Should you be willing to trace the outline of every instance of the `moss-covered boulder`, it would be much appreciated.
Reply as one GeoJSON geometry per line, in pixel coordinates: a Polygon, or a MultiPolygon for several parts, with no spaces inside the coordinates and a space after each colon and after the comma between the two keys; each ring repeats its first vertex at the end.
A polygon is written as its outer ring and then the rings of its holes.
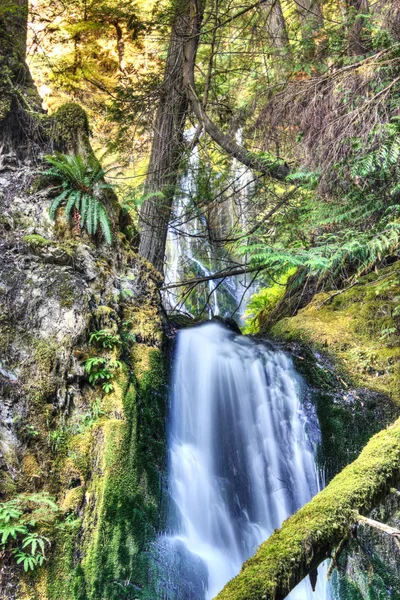
{"type": "Polygon", "coordinates": [[[328,355],[334,360],[336,368],[342,371],[354,384],[364,386],[390,397],[395,403],[400,404],[400,261],[377,272],[373,272],[360,278],[357,283],[349,288],[338,292],[320,293],[314,296],[311,302],[294,316],[280,320],[271,329],[272,335],[281,340],[303,342],[328,355]]]}

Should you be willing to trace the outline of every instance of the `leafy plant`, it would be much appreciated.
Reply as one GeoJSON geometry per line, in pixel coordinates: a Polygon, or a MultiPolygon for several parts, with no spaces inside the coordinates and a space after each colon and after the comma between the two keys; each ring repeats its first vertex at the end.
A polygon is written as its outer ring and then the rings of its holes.
{"type": "Polygon", "coordinates": [[[291,268],[285,273],[274,283],[269,287],[265,287],[252,295],[247,305],[247,309],[244,314],[245,324],[245,328],[244,332],[249,334],[258,332],[262,321],[268,313],[272,311],[283,297],[285,292],[288,279],[295,273],[296,269],[291,268]]]}
{"type": "Polygon", "coordinates": [[[110,369],[119,369],[122,363],[118,360],[114,360],[103,357],[91,357],[85,361],[85,370],[89,377],[89,382],[93,385],[101,384],[103,390],[107,393],[111,392],[113,389],[112,381],[113,375],[110,369]]]}
{"type": "Polygon", "coordinates": [[[119,336],[112,334],[106,330],[99,330],[91,333],[89,340],[90,343],[96,342],[104,348],[111,349],[122,344],[119,336]]]}
{"type": "Polygon", "coordinates": [[[53,155],[46,155],[45,160],[53,167],[43,173],[45,175],[59,180],[61,191],[54,199],[50,207],[50,218],[54,220],[56,213],[60,206],[65,205],[65,215],[68,220],[72,215],[78,228],[85,228],[90,235],[95,235],[99,225],[108,244],[112,244],[112,230],[110,220],[106,209],[98,197],[100,190],[111,189],[111,185],[104,182],[106,172],[93,157],[85,160],[81,155],[72,156],[57,153],[53,155]]]}
{"type": "Polygon", "coordinates": [[[88,410],[84,414],[80,415],[79,421],[76,424],[72,425],[71,430],[73,434],[83,433],[85,431],[91,428],[94,423],[105,413],[101,408],[101,402],[100,398],[96,398],[94,402],[92,402],[88,410]]]}
{"type": "Polygon", "coordinates": [[[38,526],[43,527],[46,522],[53,518],[58,510],[57,505],[51,497],[45,494],[35,494],[31,495],[20,495],[7,502],[0,503],[0,549],[10,560],[15,560],[16,564],[21,564],[26,572],[42,565],[46,559],[45,552],[46,546],[50,545],[50,540],[40,532],[33,530],[38,526]]]}
{"type": "Polygon", "coordinates": [[[51,447],[52,451],[55,453],[59,452],[62,448],[66,446],[68,439],[68,430],[64,427],[60,427],[60,428],[50,431],[48,435],[48,442],[51,447]]]}
{"type": "Polygon", "coordinates": [[[395,327],[388,327],[390,328],[385,328],[381,330],[381,334],[380,338],[383,340],[389,338],[395,334],[396,334],[397,330],[397,328],[395,327]]]}

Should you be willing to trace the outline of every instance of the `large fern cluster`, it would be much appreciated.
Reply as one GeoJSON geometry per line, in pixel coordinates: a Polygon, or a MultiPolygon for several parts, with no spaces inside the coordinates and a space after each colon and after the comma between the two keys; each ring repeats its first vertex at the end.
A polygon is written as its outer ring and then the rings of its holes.
{"type": "Polygon", "coordinates": [[[52,167],[43,173],[45,175],[59,180],[61,191],[54,199],[50,207],[50,218],[54,220],[57,210],[65,204],[65,216],[69,220],[74,213],[79,215],[79,226],[86,229],[89,235],[96,235],[99,225],[108,244],[112,244],[112,229],[109,217],[106,209],[98,197],[100,190],[111,189],[111,185],[104,182],[106,172],[95,159],[90,158],[86,160],[80,155],[73,156],[57,153],[53,155],[48,155],[44,158],[52,167]]]}

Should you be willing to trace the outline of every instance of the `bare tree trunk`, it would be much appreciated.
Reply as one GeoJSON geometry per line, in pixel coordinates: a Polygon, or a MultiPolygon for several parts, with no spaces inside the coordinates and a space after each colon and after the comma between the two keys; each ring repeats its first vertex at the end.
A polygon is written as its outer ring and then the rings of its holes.
{"type": "Polygon", "coordinates": [[[367,16],[369,12],[369,4],[368,0],[350,0],[348,3],[348,10],[352,19],[352,25],[348,34],[348,38],[349,54],[355,56],[363,55],[368,51],[370,42],[370,34],[365,30],[366,18],[363,18],[363,15],[367,16]]]}
{"type": "Polygon", "coordinates": [[[28,0],[0,0],[0,64],[5,75],[10,77],[13,82],[22,85],[32,85],[32,79],[26,64],[27,25],[28,11],[28,0]]]}
{"type": "Polygon", "coordinates": [[[124,74],[126,73],[125,52],[125,45],[123,37],[123,31],[120,24],[117,19],[113,24],[116,32],[117,40],[117,48],[118,58],[119,70],[124,74]]]}
{"type": "MultiPolygon", "coordinates": [[[[173,23],[166,63],[163,87],[155,122],[153,141],[145,188],[145,196],[151,195],[143,202],[140,214],[140,232],[141,236],[139,250],[140,254],[162,272],[169,219],[178,176],[178,171],[184,149],[183,135],[188,106],[188,101],[183,80],[184,46],[188,35],[189,19],[189,2],[183,0],[177,9],[177,14],[173,23]]],[[[194,41],[196,53],[198,44],[198,36],[194,41]]]]}
{"type": "Polygon", "coordinates": [[[30,114],[41,112],[41,100],[38,94],[26,63],[27,24],[28,12],[28,0],[0,0],[0,144],[5,152],[19,150],[31,133],[31,129],[35,130],[32,139],[40,135],[38,123],[33,124],[30,114]]]}
{"type": "Polygon", "coordinates": [[[296,7],[301,29],[301,34],[305,50],[306,56],[310,58],[316,53],[316,48],[315,39],[319,31],[324,25],[322,10],[319,0],[295,0],[296,7]]]}
{"type": "Polygon", "coordinates": [[[305,35],[309,36],[316,29],[318,29],[323,26],[323,17],[321,8],[319,0],[295,0],[296,7],[302,29],[305,30],[305,35]]]}
{"type": "Polygon", "coordinates": [[[282,50],[289,49],[289,42],[286,24],[281,5],[280,0],[268,0],[263,6],[267,14],[266,29],[271,46],[277,49],[282,50]]]}

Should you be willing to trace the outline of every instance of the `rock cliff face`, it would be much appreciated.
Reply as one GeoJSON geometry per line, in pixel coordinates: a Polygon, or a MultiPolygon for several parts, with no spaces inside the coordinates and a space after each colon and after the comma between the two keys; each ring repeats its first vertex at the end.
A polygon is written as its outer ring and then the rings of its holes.
{"type": "Polygon", "coordinates": [[[56,498],[59,509],[50,520],[36,526],[50,539],[46,564],[32,573],[24,573],[9,550],[3,553],[0,571],[0,599],[85,599],[116,598],[147,597],[149,567],[145,547],[162,523],[161,495],[165,454],[166,358],[158,288],[160,275],[134,252],[123,233],[118,232],[118,208],[114,198],[109,199],[114,221],[114,245],[110,247],[85,237],[74,237],[62,214],[53,225],[48,216],[51,190],[43,185],[35,163],[18,164],[16,156],[11,151],[0,160],[0,502],[16,497],[24,499],[29,512],[29,495],[48,494],[56,498]]]}

